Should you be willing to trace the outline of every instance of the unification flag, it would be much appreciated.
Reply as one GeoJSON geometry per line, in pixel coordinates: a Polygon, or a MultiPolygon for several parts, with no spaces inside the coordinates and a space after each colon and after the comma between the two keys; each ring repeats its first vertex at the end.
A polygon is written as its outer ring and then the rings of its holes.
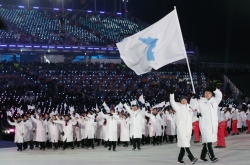
{"type": "Polygon", "coordinates": [[[177,14],[176,9],[173,10],[173,11],[157,22],[145,29],[131,36],[126,38],[122,41],[117,44],[121,57],[127,66],[134,70],[137,75],[140,75],[151,71],[153,67],[156,70],[170,63],[183,59],[187,57],[184,43],[181,31],[177,14]]]}

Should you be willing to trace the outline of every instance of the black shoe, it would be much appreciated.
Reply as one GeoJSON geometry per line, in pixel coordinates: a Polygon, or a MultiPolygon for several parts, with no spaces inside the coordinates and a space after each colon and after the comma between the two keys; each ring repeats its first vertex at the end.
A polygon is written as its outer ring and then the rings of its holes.
{"type": "Polygon", "coordinates": [[[194,143],[200,143],[200,141],[194,141],[194,143]]]}
{"type": "Polygon", "coordinates": [[[226,146],[220,146],[220,148],[226,148],[226,146]]]}
{"type": "Polygon", "coordinates": [[[17,151],[21,150],[19,149],[18,147],[17,151]]]}
{"type": "Polygon", "coordinates": [[[75,147],[71,147],[72,151],[74,148],[75,147]]]}
{"type": "Polygon", "coordinates": [[[65,151],[65,148],[63,148],[62,151],[65,151]]]}
{"type": "Polygon", "coordinates": [[[201,161],[204,162],[208,162],[208,161],[205,157],[204,159],[200,158],[201,161]]]}
{"type": "Polygon", "coordinates": [[[176,162],[178,163],[185,164],[185,162],[181,160],[181,161],[176,162]]]}
{"type": "Polygon", "coordinates": [[[235,134],[238,135],[239,135],[239,133],[235,134]]]}
{"type": "Polygon", "coordinates": [[[113,149],[114,152],[117,150],[113,149]]]}
{"type": "Polygon", "coordinates": [[[217,158],[212,158],[211,161],[213,163],[217,162],[218,161],[220,160],[217,158]]]}
{"type": "Polygon", "coordinates": [[[213,148],[220,148],[220,146],[216,146],[213,148]]]}
{"type": "Polygon", "coordinates": [[[235,135],[235,133],[231,134],[234,135],[235,135]]]}
{"type": "Polygon", "coordinates": [[[159,142],[157,142],[157,145],[159,145],[159,142]]]}
{"type": "Polygon", "coordinates": [[[21,152],[22,150],[22,148],[18,150],[21,152]]]}
{"type": "Polygon", "coordinates": [[[137,148],[132,148],[133,151],[137,150],[135,149],[137,148]]]}
{"type": "Polygon", "coordinates": [[[111,151],[111,148],[108,148],[109,151],[111,151]]]}
{"type": "Polygon", "coordinates": [[[138,146],[138,150],[141,150],[140,146],[139,148],[138,146]]]}
{"type": "Polygon", "coordinates": [[[193,161],[192,159],[191,164],[195,164],[198,160],[199,159],[195,157],[194,159],[193,157],[193,161]]]}

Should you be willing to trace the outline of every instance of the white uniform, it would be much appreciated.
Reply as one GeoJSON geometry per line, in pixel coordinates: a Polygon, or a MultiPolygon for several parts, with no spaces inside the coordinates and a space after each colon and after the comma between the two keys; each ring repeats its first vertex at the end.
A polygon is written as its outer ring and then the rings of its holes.
{"type": "Polygon", "coordinates": [[[242,124],[245,128],[247,126],[246,119],[246,113],[243,111],[241,111],[242,123],[242,124]]]}
{"type": "Polygon", "coordinates": [[[237,128],[242,128],[243,122],[243,121],[242,117],[241,112],[237,112],[237,122],[238,120],[237,124],[237,128]]]}
{"type": "Polygon", "coordinates": [[[73,126],[74,132],[74,141],[78,141],[77,142],[81,141],[81,129],[78,123],[78,126],[73,126]]]}
{"type": "Polygon", "coordinates": [[[176,119],[177,131],[177,135],[178,139],[177,144],[178,147],[190,147],[190,143],[192,131],[192,124],[193,112],[191,108],[190,109],[189,104],[184,105],[182,104],[177,104],[174,99],[174,94],[170,94],[170,101],[171,105],[176,112],[176,119]]]}
{"type": "Polygon", "coordinates": [[[23,138],[24,136],[24,141],[27,142],[31,141],[32,140],[31,133],[29,132],[33,131],[33,129],[32,122],[29,120],[28,120],[24,122],[24,134],[23,138]]]}
{"type": "Polygon", "coordinates": [[[46,126],[47,126],[44,120],[38,120],[38,119],[39,118],[37,114],[37,118],[36,120],[32,115],[31,117],[32,121],[36,123],[36,140],[34,141],[41,142],[45,142],[47,140],[46,131],[46,126]]]}
{"type": "Polygon", "coordinates": [[[96,138],[99,139],[103,139],[103,135],[101,134],[103,134],[102,129],[104,120],[103,119],[101,116],[102,115],[98,115],[96,118],[97,123],[96,138]]]}
{"type": "Polygon", "coordinates": [[[162,132],[161,126],[163,126],[163,122],[162,119],[158,113],[157,115],[145,113],[146,116],[150,118],[151,123],[150,127],[149,134],[150,137],[157,136],[161,136],[162,132]]]}
{"type": "Polygon", "coordinates": [[[176,115],[172,113],[173,114],[168,114],[167,117],[166,122],[167,120],[166,126],[167,124],[166,134],[169,135],[176,135],[177,134],[176,129],[176,115]]]}
{"type": "Polygon", "coordinates": [[[58,120],[54,121],[54,123],[57,123],[62,125],[62,129],[64,133],[63,140],[64,141],[69,142],[73,142],[73,125],[76,125],[77,121],[76,122],[75,118],[72,117],[72,120],[70,120],[67,122],[67,126],[66,123],[66,121],[62,121],[58,120]]]}
{"type": "Polygon", "coordinates": [[[124,142],[129,141],[130,141],[129,132],[129,120],[127,119],[122,119],[117,121],[120,123],[120,141],[124,142]]]}
{"type": "Polygon", "coordinates": [[[81,120],[81,118],[77,120],[80,130],[80,134],[81,140],[86,139],[85,134],[85,120],[84,119],[86,118],[82,118],[81,120]]]}
{"type": "Polygon", "coordinates": [[[60,127],[59,127],[60,125],[56,123],[52,122],[48,122],[48,126],[50,137],[50,141],[53,143],[57,143],[59,141],[60,137],[60,127]]]}
{"type": "Polygon", "coordinates": [[[16,122],[12,122],[8,120],[7,120],[10,125],[15,126],[15,135],[14,142],[17,143],[23,143],[24,141],[24,123],[22,121],[18,123],[16,122]]]}
{"type": "Polygon", "coordinates": [[[117,120],[119,120],[119,116],[115,114],[113,114],[113,116],[108,115],[104,115],[103,112],[98,113],[104,118],[107,120],[106,130],[105,135],[105,139],[111,141],[117,141],[117,120]]]}
{"type": "Polygon", "coordinates": [[[229,111],[228,110],[225,114],[227,121],[227,127],[231,128],[231,115],[229,111]]]}
{"type": "Polygon", "coordinates": [[[142,130],[143,124],[142,126],[142,121],[144,118],[145,108],[142,108],[142,110],[132,111],[128,105],[126,104],[124,104],[125,107],[127,111],[130,115],[131,120],[130,129],[130,137],[133,138],[131,137],[138,138],[142,138],[142,130]]]}
{"type": "Polygon", "coordinates": [[[89,139],[94,139],[95,124],[94,119],[96,118],[92,115],[87,115],[86,119],[85,117],[85,122],[82,123],[85,125],[85,134],[84,132],[85,137],[84,139],[88,138],[89,139]]]}
{"type": "Polygon", "coordinates": [[[217,89],[213,92],[215,93],[215,97],[213,97],[209,100],[205,98],[200,98],[198,101],[198,107],[192,107],[192,109],[196,109],[201,113],[202,117],[199,118],[199,124],[202,137],[202,142],[204,143],[215,142],[217,141],[218,123],[218,106],[222,99],[222,92],[217,89]]]}

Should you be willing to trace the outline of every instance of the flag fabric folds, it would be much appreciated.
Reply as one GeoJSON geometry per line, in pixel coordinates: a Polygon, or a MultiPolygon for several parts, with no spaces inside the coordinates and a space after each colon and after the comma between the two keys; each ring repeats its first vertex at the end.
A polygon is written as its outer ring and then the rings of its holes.
{"type": "Polygon", "coordinates": [[[143,74],[151,71],[153,67],[156,70],[170,63],[183,59],[187,57],[184,43],[181,31],[177,14],[176,9],[173,10],[173,11],[160,20],[154,24],[143,30],[131,36],[126,38],[122,41],[117,44],[121,57],[127,66],[134,70],[137,75],[143,74]]]}

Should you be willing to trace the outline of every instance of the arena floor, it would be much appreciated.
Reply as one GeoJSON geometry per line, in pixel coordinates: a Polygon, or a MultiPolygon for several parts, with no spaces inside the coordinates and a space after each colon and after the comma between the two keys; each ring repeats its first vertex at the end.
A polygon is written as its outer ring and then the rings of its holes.
{"type": "MultiPolygon", "coordinates": [[[[3,165],[59,165],[90,165],[88,164],[95,165],[171,165],[177,164],[176,160],[179,152],[179,148],[177,148],[176,143],[172,144],[166,144],[166,143],[160,146],[150,146],[152,145],[142,146],[142,151],[132,151],[130,146],[129,148],[125,148],[118,146],[116,152],[110,151],[103,147],[97,147],[93,150],[79,149],[78,148],[73,150],[69,149],[65,151],[59,150],[55,151],[51,150],[40,151],[39,149],[32,150],[28,150],[21,152],[17,152],[15,147],[9,148],[4,148],[0,149],[0,164],[3,165]]],[[[250,135],[242,134],[243,135],[233,136],[227,137],[227,148],[223,149],[214,149],[216,156],[221,160],[215,164],[220,165],[250,165],[250,135]]],[[[201,144],[192,144],[191,149],[195,157],[199,157],[202,146],[201,144]]],[[[184,160],[186,164],[190,164],[190,163],[187,157],[185,157],[184,160]]],[[[199,161],[195,164],[208,164],[199,161]]]]}

